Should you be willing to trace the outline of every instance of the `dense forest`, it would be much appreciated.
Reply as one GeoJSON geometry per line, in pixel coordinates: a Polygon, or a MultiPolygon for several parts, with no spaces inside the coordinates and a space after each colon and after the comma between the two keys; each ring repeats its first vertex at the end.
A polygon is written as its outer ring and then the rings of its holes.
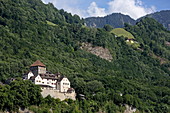
{"type": "Polygon", "coordinates": [[[154,18],[156,20],[160,23],[166,28],[169,30],[170,30],[170,10],[164,10],[159,12],[158,12],[146,15],[146,17],[154,18]]]}
{"type": "Polygon", "coordinates": [[[84,20],[77,15],[73,15],[62,10],[58,10],[51,3],[47,4],[43,4],[40,0],[0,0],[0,80],[2,85],[0,85],[0,111],[16,111],[20,108],[28,108],[33,111],[38,113],[43,112],[67,112],[77,113],[104,112],[110,113],[121,112],[125,110],[124,104],[132,105],[134,107],[138,109],[137,112],[149,113],[166,113],[170,112],[170,32],[166,30],[163,26],[153,19],[149,18],[143,18],[134,26],[126,24],[124,29],[131,33],[134,37],[139,46],[135,47],[126,43],[126,37],[120,36],[116,38],[114,33],[110,32],[113,28],[111,26],[107,25],[102,28],[89,28],[84,25],[84,20]],[[53,73],[59,72],[68,77],[77,94],[77,101],[68,100],[62,101],[58,99],[54,99],[49,96],[43,99],[40,94],[40,88],[34,85],[29,81],[24,81],[19,78],[22,74],[28,71],[30,65],[38,59],[40,60],[46,65],[48,70],[53,73]],[[113,60],[110,62],[83,50],[79,48],[84,41],[92,44],[95,46],[100,46],[104,48],[108,48],[112,54],[113,60]],[[8,85],[2,84],[10,77],[18,78],[16,81],[12,82],[8,85]],[[80,99],[79,94],[85,95],[85,99],[80,99]]]}

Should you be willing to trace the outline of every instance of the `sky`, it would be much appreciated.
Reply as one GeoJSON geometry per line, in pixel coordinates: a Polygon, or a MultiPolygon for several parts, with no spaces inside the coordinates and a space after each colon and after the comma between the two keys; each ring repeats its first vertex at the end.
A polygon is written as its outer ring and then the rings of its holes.
{"type": "Polygon", "coordinates": [[[81,18],[94,17],[101,17],[114,13],[121,13],[127,15],[128,15],[134,19],[136,19],[146,15],[147,14],[153,13],[157,11],[166,10],[170,10],[170,0],[41,0],[45,3],[53,3],[55,7],[59,9],[63,9],[68,12],[70,13],[79,15],[81,18]]]}

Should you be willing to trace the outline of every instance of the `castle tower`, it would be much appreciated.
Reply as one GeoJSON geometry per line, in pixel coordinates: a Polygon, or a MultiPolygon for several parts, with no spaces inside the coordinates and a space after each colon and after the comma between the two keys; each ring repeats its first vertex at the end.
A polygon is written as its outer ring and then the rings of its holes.
{"type": "Polygon", "coordinates": [[[41,61],[37,60],[37,61],[33,63],[30,67],[30,72],[31,70],[35,77],[36,76],[39,74],[46,74],[46,67],[41,61]]]}

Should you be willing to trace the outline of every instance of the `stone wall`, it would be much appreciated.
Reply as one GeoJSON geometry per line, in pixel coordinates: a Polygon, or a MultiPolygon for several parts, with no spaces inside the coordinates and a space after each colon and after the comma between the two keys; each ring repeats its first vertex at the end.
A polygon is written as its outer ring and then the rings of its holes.
{"type": "Polygon", "coordinates": [[[44,98],[49,95],[54,98],[57,99],[55,98],[59,98],[62,102],[62,100],[69,99],[76,100],[76,93],[75,92],[69,93],[63,93],[59,92],[59,90],[46,89],[42,89],[42,92],[41,93],[44,98]]]}

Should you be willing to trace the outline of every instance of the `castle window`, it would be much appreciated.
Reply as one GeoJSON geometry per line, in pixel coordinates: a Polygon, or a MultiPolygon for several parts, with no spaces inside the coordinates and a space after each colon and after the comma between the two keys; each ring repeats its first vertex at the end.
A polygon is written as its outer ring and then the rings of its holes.
{"type": "Polygon", "coordinates": [[[69,83],[63,83],[63,85],[69,85],[69,83]]]}

